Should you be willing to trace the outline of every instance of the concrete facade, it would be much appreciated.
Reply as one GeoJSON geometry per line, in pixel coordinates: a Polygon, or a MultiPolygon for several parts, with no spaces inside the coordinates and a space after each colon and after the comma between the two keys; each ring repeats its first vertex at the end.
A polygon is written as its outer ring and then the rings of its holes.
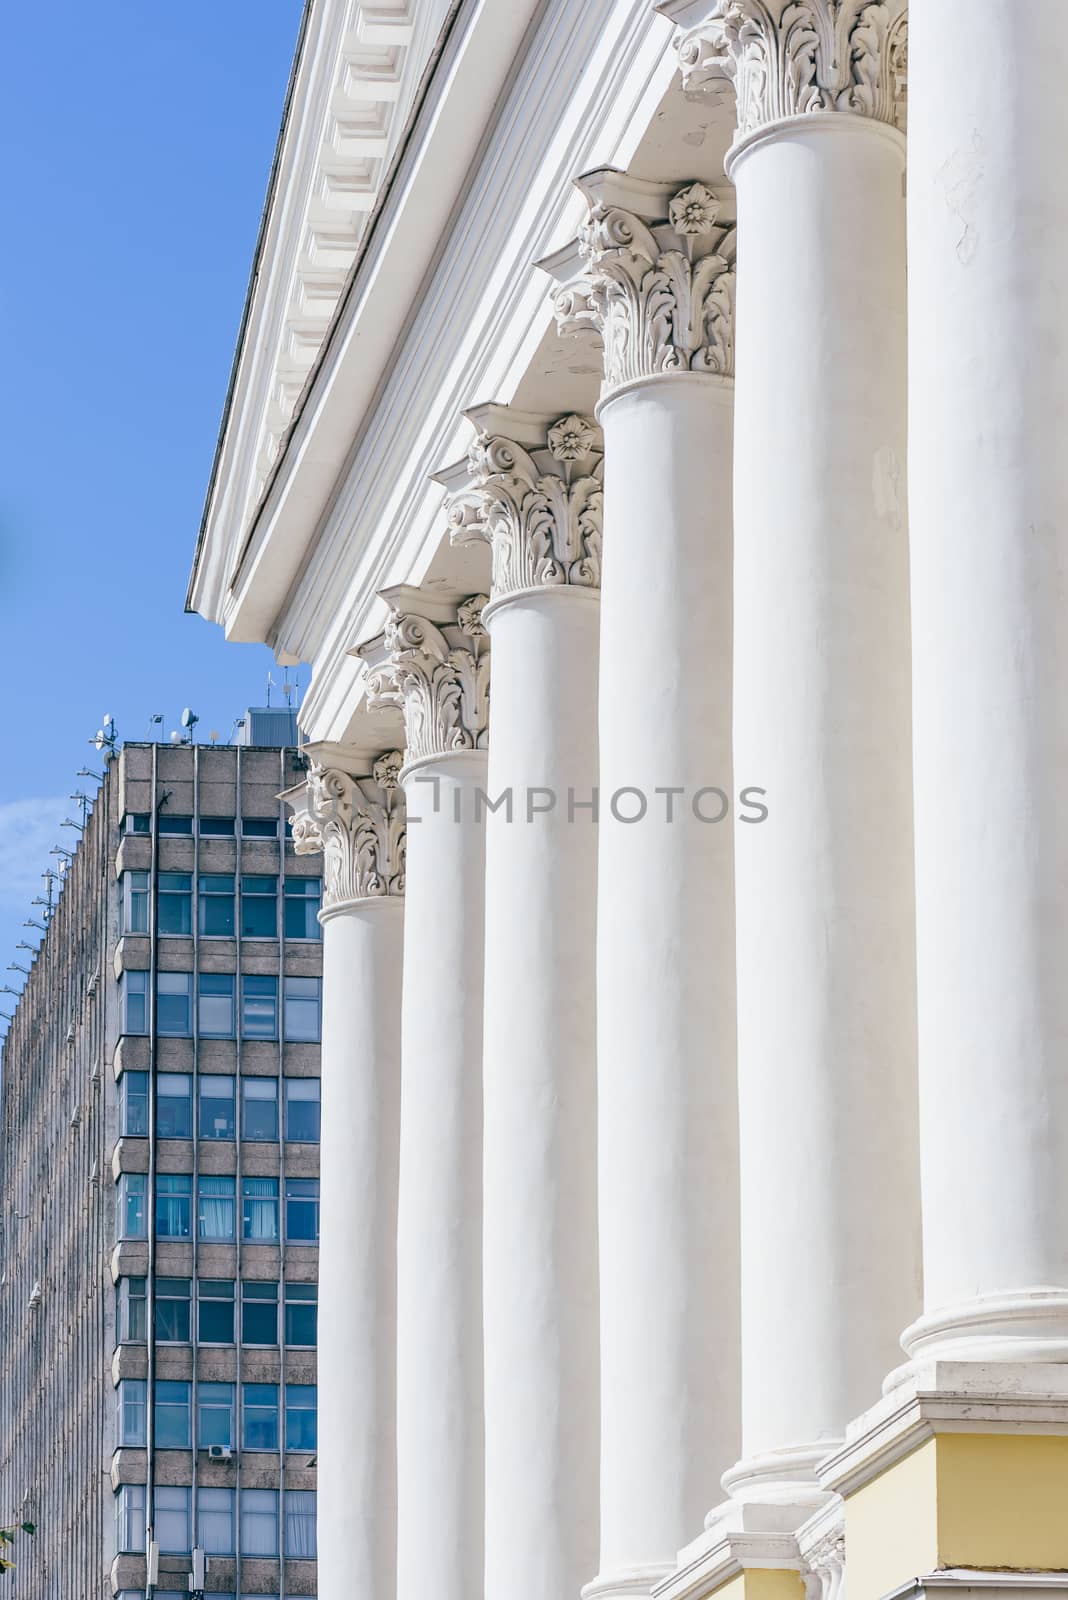
{"type": "Polygon", "coordinates": [[[319,1127],[318,1094],[322,959],[319,868],[295,856],[278,795],[301,776],[302,761],[291,748],[126,745],[107,769],[4,1046],[2,1115],[3,1281],[0,1287],[0,1501],[39,1528],[7,1582],[18,1600],[167,1597],[189,1592],[197,1548],[205,1552],[204,1596],[279,1598],[317,1594],[315,1536],[319,1127]]]}

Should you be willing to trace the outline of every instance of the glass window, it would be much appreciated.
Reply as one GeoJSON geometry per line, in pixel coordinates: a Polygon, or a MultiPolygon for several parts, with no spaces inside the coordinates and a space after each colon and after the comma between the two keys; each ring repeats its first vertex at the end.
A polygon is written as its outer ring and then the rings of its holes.
{"type": "Polygon", "coordinates": [[[320,1138],[320,1080],[316,1078],[286,1078],[285,1082],[285,1139],[295,1142],[318,1142],[320,1138]]]}
{"type": "Polygon", "coordinates": [[[157,1132],[160,1138],[178,1138],[187,1139],[192,1137],[192,1079],[190,1074],[161,1072],[157,1074],[157,1100],[156,1109],[157,1132]]]}
{"type": "Polygon", "coordinates": [[[291,1559],[315,1560],[317,1551],[316,1536],[316,1491],[286,1489],[285,1494],[285,1555],[291,1559]]]}
{"type": "Polygon", "coordinates": [[[235,1135],[235,1078],[229,1075],[202,1075],[199,1080],[199,1134],[201,1138],[233,1140],[235,1135]]]}
{"type": "Polygon", "coordinates": [[[284,933],[287,940],[316,940],[321,938],[321,930],[318,918],[321,905],[322,879],[317,877],[287,877],[284,886],[284,933]]]}
{"type": "Polygon", "coordinates": [[[241,875],[241,935],[247,938],[277,938],[277,876],[241,875]]]}
{"type": "Polygon", "coordinates": [[[161,809],[158,814],[158,830],[161,835],[192,835],[192,817],[170,814],[165,809],[161,809]]]}
{"type": "Polygon", "coordinates": [[[317,1345],[317,1284],[287,1282],[285,1286],[285,1341],[287,1346],[313,1348],[317,1345]]]}
{"type": "Polygon", "coordinates": [[[117,1542],[119,1553],[144,1553],[146,1548],[145,1485],[127,1484],[121,1487],[116,1496],[117,1528],[117,1542]]]}
{"type": "Polygon", "coordinates": [[[119,1290],[121,1338],[122,1342],[145,1342],[147,1330],[146,1307],[146,1279],[142,1277],[125,1277],[120,1280],[119,1290]]]}
{"type": "Polygon", "coordinates": [[[233,874],[204,874],[199,877],[199,932],[206,937],[234,937],[234,920],[235,879],[233,874]]]}
{"type": "Polygon", "coordinates": [[[191,1447],[191,1386],[189,1382],[157,1379],[155,1383],[155,1443],[160,1448],[187,1449],[191,1447]]]}
{"type": "Polygon", "coordinates": [[[319,1236],[319,1214],[320,1184],[318,1179],[305,1179],[287,1178],[285,1182],[286,1212],[286,1236],[289,1241],[298,1243],[318,1241],[319,1236]]]}
{"type": "Polygon", "coordinates": [[[246,1489],[241,1490],[240,1509],[240,1548],[243,1555],[277,1556],[279,1547],[278,1510],[278,1491],[270,1489],[246,1489]]]}
{"type": "Polygon", "coordinates": [[[186,1487],[158,1486],[154,1494],[154,1533],[162,1554],[188,1554],[192,1547],[190,1525],[191,1520],[190,1489],[186,1487]]]}
{"type": "Polygon", "coordinates": [[[122,1033],[133,1035],[143,1035],[148,1033],[148,971],[128,971],[123,972],[121,984],[122,1008],[122,1033]]]}
{"type": "Polygon", "coordinates": [[[190,935],[192,930],[192,878],[190,873],[159,872],[158,885],[157,926],[160,935],[190,935]]]}
{"type": "Polygon", "coordinates": [[[245,1382],[242,1386],[242,1448],[249,1450],[270,1450],[275,1451],[279,1449],[279,1389],[277,1385],[245,1382]]]}
{"type": "Polygon", "coordinates": [[[234,1304],[234,1280],[204,1280],[198,1282],[198,1338],[200,1342],[214,1344],[233,1344],[235,1327],[234,1304]]]}
{"type": "Polygon", "coordinates": [[[161,1342],[189,1343],[190,1339],[190,1299],[191,1283],[189,1279],[158,1277],[156,1281],[154,1308],[155,1338],[161,1342]]]}
{"type": "Polygon", "coordinates": [[[148,1136],[148,1073],[139,1071],[123,1071],[121,1079],[122,1113],[122,1131],[125,1136],[148,1136]]]}
{"type": "Polygon", "coordinates": [[[319,1042],[320,1038],[321,992],[321,978],[286,976],[284,980],[284,1036],[287,1041],[319,1042]]]}
{"type": "Polygon", "coordinates": [[[151,830],[150,813],[128,813],[124,816],[121,831],[130,834],[148,835],[151,830]]]}
{"type": "Polygon", "coordinates": [[[278,984],[276,976],[243,974],[241,980],[242,1012],[241,1028],[243,1037],[277,1039],[278,1023],[278,984]]]}
{"type": "Polygon", "coordinates": [[[242,1102],[242,1138],[251,1141],[278,1141],[278,1083],[276,1078],[246,1077],[241,1078],[242,1102]]]}
{"type": "Polygon", "coordinates": [[[309,1451],[314,1452],[317,1448],[317,1385],[287,1384],[285,1388],[285,1449],[290,1450],[309,1451]]]}
{"type": "Polygon", "coordinates": [[[148,871],[127,871],[122,876],[122,931],[127,934],[147,934],[149,930],[149,889],[150,875],[148,871]]]}
{"type": "Polygon", "coordinates": [[[182,1037],[192,1037],[192,973],[172,972],[159,972],[157,976],[157,1030],[160,1035],[182,1037]]]}
{"type": "Polygon", "coordinates": [[[277,1242],[279,1237],[279,1183],[277,1178],[261,1177],[243,1177],[242,1182],[243,1213],[242,1218],[242,1239],[254,1243],[277,1242]]]}
{"type": "Polygon", "coordinates": [[[124,1239],[143,1239],[147,1237],[146,1200],[147,1175],[139,1173],[123,1173],[120,1182],[120,1200],[119,1215],[120,1237],[124,1239]]]}
{"type": "Polygon", "coordinates": [[[200,1381],[197,1388],[197,1446],[202,1450],[216,1445],[232,1449],[234,1442],[234,1385],[230,1383],[200,1381]]]}
{"type": "Polygon", "coordinates": [[[235,832],[235,818],[227,817],[201,816],[199,826],[201,835],[207,837],[233,837],[235,832]]]}
{"type": "Polygon", "coordinates": [[[144,1447],[146,1443],[146,1384],[144,1380],[124,1379],[118,1384],[118,1410],[117,1437],[119,1446],[144,1447]]]}
{"type": "Polygon", "coordinates": [[[198,1030],[201,1036],[209,1037],[232,1038],[235,1032],[235,980],[233,974],[214,974],[200,973],[198,977],[198,1030]]]}
{"type": "Polygon", "coordinates": [[[246,1281],[242,1283],[242,1343],[264,1346],[278,1345],[278,1282],[246,1281]]]}
{"type": "Polygon", "coordinates": [[[198,1175],[198,1236],[202,1241],[229,1242],[235,1238],[235,1180],[233,1176],[202,1175],[198,1175]]]}
{"type": "Polygon", "coordinates": [[[191,1237],[192,1189],[192,1179],[190,1174],[175,1174],[157,1173],[156,1182],[156,1239],[186,1239],[191,1237]]]}
{"type": "Polygon", "coordinates": [[[197,1494],[198,1526],[198,1545],[209,1555],[233,1555],[235,1550],[234,1535],[234,1506],[235,1492],[232,1488],[198,1487],[197,1494]]]}
{"type": "Polygon", "coordinates": [[[277,818],[256,818],[242,817],[242,833],[245,837],[260,838],[276,838],[278,833],[278,823],[277,818]]]}

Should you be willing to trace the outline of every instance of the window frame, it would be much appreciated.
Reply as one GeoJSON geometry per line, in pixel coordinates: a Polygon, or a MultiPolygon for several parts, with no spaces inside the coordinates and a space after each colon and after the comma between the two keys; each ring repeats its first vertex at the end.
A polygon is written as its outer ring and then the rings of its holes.
{"type": "Polygon", "coordinates": [[[236,1177],[232,1174],[215,1174],[200,1172],[197,1178],[197,1242],[214,1243],[234,1243],[236,1234],[236,1177]],[[228,1203],[229,1221],[229,1231],[224,1233],[206,1232],[205,1225],[204,1201],[211,1201],[215,1206],[225,1210],[228,1203]],[[230,1185],[218,1189],[213,1193],[205,1191],[204,1185],[230,1185]]]}
{"type": "Polygon", "coordinates": [[[242,1556],[260,1557],[277,1560],[280,1552],[279,1496],[278,1489],[242,1487],[240,1493],[239,1518],[239,1537],[242,1556]],[[274,1534],[273,1543],[266,1546],[246,1537],[246,1514],[256,1518],[257,1522],[268,1517],[273,1526],[274,1534]],[[268,1506],[273,1502],[273,1511],[245,1509],[252,1497],[257,1497],[254,1504],[268,1506]]]}
{"type": "Polygon", "coordinates": [[[277,1076],[265,1075],[241,1074],[241,1136],[244,1143],[277,1143],[279,1139],[279,1114],[278,1081],[277,1076]],[[273,1106],[273,1118],[269,1124],[273,1131],[266,1133],[252,1131],[253,1118],[250,1109],[250,1104],[256,1107],[273,1106]]]}
{"type": "Polygon", "coordinates": [[[286,875],[283,886],[283,935],[287,942],[322,942],[322,929],[318,919],[322,904],[322,876],[286,875]],[[295,924],[302,921],[305,932],[291,931],[290,920],[295,924]],[[298,912],[304,914],[298,919],[298,912]],[[310,926],[314,931],[307,931],[310,926]]]}
{"type": "Polygon", "coordinates": [[[198,934],[203,939],[234,939],[236,932],[235,922],[236,912],[236,882],[234,873],[199,873],[198,878],[198,934]],[[206,923],[216,920],[216,914],[225,925],[222,929],[209,929],[206,923]]]}
{"type": "Polygon", "coordinates": [[[287,1487],[284,1491],[284,1557],[288,1560],[317,1560],[317,1497],[315,1489],[299,1489],[287,1487]],[[291,1537],[292,1532],[299,1525],[304,1530],[299,1540],[291,1537]]]}
{"type": "Polygon", "coordinates": [[[153,1529],[161,1554],[170,1555],[190,1555],[192,1548],[192,1523],[191,1486],[165,1485],[157,1484],[154,1490],[153,1529]],[[184,1538],[176,1544],[170,1542],[168,1537],[169,1519],[176,1516],[181,1517],[184,1523],[184,1538]],[[161,1504],[163,1497],[176,1503],[169,1506],[161,1504]],[[177,1504],[179,1497],[184,1497],[184,1504],[177,1504]]]}
{"type": "Polygon", "coordinates": [[[193,1136],[193,1075],[188,1073],[164,1071],[156,1073],[156,1130],[158,1138],[191,1140],[193,1136]],[[165,1131],[162,1124],[167,1117],[175,1118],[175,1126],[165,1131]],[[180,1092],[174,1092],[174,1087],[182,1084],[185,1088],[180,1092]]]}
{"type": "Polygon", "coordinates": [[[196,988],[197,1023],[198,1037],[205,1038],[233,1039],[236,1032],[236,988],[235,973],[198,972],[196,988]],[[212,1002],[221,1002],[228,1008],[228,1022],[224,1028],[206,1025],[205,1002],[209,1009],[213,1009],[212,1002]]]}
{"type": "Polygon", "coordinates": [[[193,1215],[192,1204],[193,1198],[191,1173],[164,1173],[156,1171],[155,1213],[155,1236],[157,1240],[170,1240],[187,1241],[192,1239],[193,1215]],[[172,1231],[163,1231],[161,1224],[166,1211],[169,1220],[173,1216],[185,1220],[185,1227],[172,1231]]]}
{"type": "Polygon", "coordinates": [[[159,1037],[192,1038],[193,986],[192,971],[158,971],[156,985],[156,1032],[159,1037]],[[164,1002],[180,1001],[184,1003],[184,1018],[182,1027],[164,1025],[165,1014],[170,1010],[169,1004],[165,1006],[164,1002]]]}
{"type": "Polygon", "coordinates": [[[134,1069],[123,1069],[120,1082],[122,1137],[148,1138],[149,1133],[149,1084],[150,1074],[146,1071],[134,1069]],[[135,1105],[140,1113],[136,1116],[131,1114],[135,1105]],[[141,1126],[130,1126],[137,1121],[141,1126]]]}
{"type": "Polygon", "coordinates": [[[198,1544],[209,1557],[231,1557],[236,1555],[237,1530],[236,1525],[236,1491],[233,1487],[197,1484],[197,1516],[198,1544]],[[223,1517],[226,1521],[229,1531],[228,1543],[224,1546],[205,1536],[209,1518],[216,1519],[223,1517]],[[210,1497],[218,1503],[212,1509],[205,1503],[210,1497]],[[224,1507],[217,1502],[225,1500],[224,1507]]]}
{"type": "Polygon", "coordinates": [[[318,1284],[286,1279],[282,1298],[283,1326],[286,1349],[317,1349],[318,1305],[318,1284]],[[310,1313],[314,1336],[310,1341],[295,1337],[296,1320],[303,1313],[306,1317],[310,1313]]]}
{"type": "Polygon", "coordinates": [[[118,1240],[147,1240],[147,1173],[122,1172],[119,1179],[118,1240]],[[129,1225],[132,1213],[137,1219],[134,1226],[129,1225]]]}
{"type": "Polygon", "coordinates": [[[321,976],[285,975],[283,979],[282,1016],[285,1041],[295,1043],[321,1043],[322,1013],[322,980],[321,976]],[[299,1018],[300,1030],[296,1025],[299,1018]]]}
{"type": "Polygon", "coordinates": [[[317,1450],[317,1384],[295,1383],[285,1382],[284,1387],[284,1448],[286,1452],[304,1452],[315,1454],[317,1450]],[[297,1431],[297,1418],[306,1423],[307,1416],[311,1417],[311,1443],[291,1439],[291,1431],[297,1431]],[[307,1404],[306,1396],[312,1397],[307,1404]],[[291,1415],[295,1422],[291,1426],[291,1415]]]}
{"type": "Polygon", "coordinates": [[[242,1344],[262,1349],[279,1348],[279,1282],[275,1280],[242,1279],[241,1284],[241,1314],[240,1331],[242,1344]],[[246,1308],[250,1305],[254,1307],[273,1305],[274,1311],[274,1336],[269,1342],[253,1338],[246,1329],[246,1308]],[[254,1292],[268,1288],[273,1289],[273,1301],[270,1295],[254,1292]]]}
{"type": "Polygon", "coordinates": [[[284,1137],[287,1142],[296,1143],[317,1144],[321,1142],[321,1079],[317,1077],[286,1076],[283,1080],[284,1122],[284,1137]],[[300,1106],[315,1106],[314,1120],[315,1130],[314,1136],[305,1136],[293,1133],[291,1125],[291,1104],[294,1100],[300,1106]],[[305,1088],[315,1092],[304,1092],[305,1088]]]}
{"type": "MultiPolygon", "coordinates": [[[[242,1039],[255,1039],[276,1041],[278,1037],[279,1013],[278,979],[276,974],[255,974],[242,972],[241,977],[240,1025],[242,1039]],[[249,1001],[268,1001],[270,1014],[269,1031],[267,1026],[250,1024],[249,1001]]],[[[251,1014],[255,1016],[255,1008],[251,1014]]]]}
{"type": "Polygon", "coordinates": [[[127,969],[123,971],[120,986],[121,1032],[123,1036],[142,1037],[149,1033],[149,971],[142,969],[127,969]]]}
{"type": "Polygon", "coordinates": [[[256,874],[243,872],[240,876],[239,888],[240,908],[240,934],[242,941],[278,939],[278,874],[256,874]],[[269,902],[271,909],[270,932],[252,925],[262,918],[265,926],[268,920],[266,908],[269,902]],[[266,887],[252,887],[271,884],[269,891],[266,887]]]}
{"type": "Polygon", "coordinates": [[[287,1176],[285,1180],[285,1235],[287,1243],[317,1245],[320,1237],[320,1209],[321,1195],[319,1179],[287,1176]],[[293,1223],[299,1219],[302,1228],[311,1226],[312,1232],[300,1231],[293,1223]]]}
{"type": "Polygon", "coordinates": [[[278,1453],[281,1443],[282,1420],[280,1406],[280,1383],[243,1382],[241,1386],[241,1451],[278,1453]],[[259,1442],[254,1442],[257,1431],[263,1435],[259,1442]]]}
{"type": "Polygon", "coordinates": [[[147,1441],[147,1383],[146,1379],[122,1378],[116,1387],[117,1414],[116,1419],[116,1439],[118,1448],[144,1448],[147,1441]]]}
{"type": "Polygon", "coordinates": [[[159,1449],[192,1450],[192,1386],[190,1380],[157,1378],[154,1382],[154,1403],[155,1417],[154,1446],[159,1449]],[[174,1437],[167,1437],[168,1427],[177,1419],[179,1425],[174,1431],[174,1437]]]}
{"type": "Polygon", "coordinates": [[[220,1348],[232,1346],[236,1343],[237,1323],[237,1293],[234,1279],[200,1279],[197,1283],[197,1316],[196,1321],[198,1345],[220,1348]],[[229,1339],[208,1338],[203,1330],[202,1317],[204,1306],[229,1306],[229,1339]],[[223,1285],[229,1285],[229,1295],[221,1291],[223,1285]]]}
{"type": "Polygon", "coordinates": [[[241,1178],[241,1243],[249,1245],[280,1244],[281,1200],[279,1178],[272,1175],[255,1175],[244,1173],[241,1178]],[[269,1206],[273,1224],[273,1232],[269,1234],[260,1234],[253,1232],[254,1207],[269,1206]],[[263,1185],[268,1186],[258,1192],[249,1185],[263,1185]]]}
{"type": "Polygon", "coordinates": [[[196,1419],[196,1447],[201,1450],[217,1446],[231,1450],[235,1449],[235,1385],[233,1381],[199,1379],[197,1386],[196,1419]],[[210,1419],[225,1416],[225,1430],[205,1425],[210,1419]],[[225,1438],[210,1437],[213,1433],[224,1431],[225,1438]],[[208,1394],[208,1391],[225,1391],[225,1398],[221,1395],[208,1394]]]}
{"type": "Polygon", "coordinates": [[[198,1139],[216,1142],[234,1142],[236,1135],[236,1079],[234,1074],[223,1074],[205,1073],[199,1073],[198,1088],[198,1114],[197,1119],[198,1139]],[[227,1132],[205,1131],[205,1117],[206,1103],[212,1105],[225,1104],[229,1106],[229,1117],[226,1123],[227,1132]],[[229,1094],[217,1094],[205,1093],[205,1085],[229,1084],[229,1094]]]}
{"type": "Polygon", "coordinates": [[[128,869],[122,873],[121,914],[121,935],[148,936],[150,927],[151,874],[147,869],[128,869]]]}
{"type": "Polygon", "coordinates": [[[192,1282],[190,1278],[162,1276],[156,1275],[153,1303],[154,1337],[156,1344],[182,1345],[191,1343],[192,1319],[192,1282]],[[175,1308],[173,1312],[178,1328],[184,1323],[185,1333],[172,1336],[163,1323],[164,1307],[175,1308]],[[183,1285],[185,1292],[172,1292],[164,1286],[183,1285]]]}
{"type": "Polygon", "coordinates": [[[116,1540],[118,1553],[144,1555],[147,1535],[146,1488],[145,1484],[121,1484],[115,1494],[116,1510],[116,1540]],[[139,1517],[139,1523],[131,1520],[139,1517]]]}
{"type": "Polygon", "coordinates": [[[157,935],[162,938],[192,937],[192,874],[188,872],[160,871],[157,876],[157,935]],[[165,926],[173,918],[179,926],[165,926]]]}

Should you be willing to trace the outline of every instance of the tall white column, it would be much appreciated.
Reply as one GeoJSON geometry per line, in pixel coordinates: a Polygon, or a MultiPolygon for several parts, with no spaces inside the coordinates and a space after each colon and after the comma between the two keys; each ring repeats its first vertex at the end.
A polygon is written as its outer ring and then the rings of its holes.
{"type": "Polygon", "coordinates": [[[737,1499],[819,1502],[813,1467],[878,1389],[919,1288],[908,572],[904,471],[906,406],[904,139],[899,127],[905,40],[902,0],[700,0],[667,7],[678,20],[700,23],[681,43],[685,86],[693,91],[726,74],[736,87],[738,127],[726,168],[736,187],[739,251],[736,335],[734,752],[736,772],[767,790],[768,822],[736,829],[738,1012],[742,1233],[743,1463],[724,1480],[737,1499]]]}
{"type": "Polygon", "coordinates": [[[600,435],[585,419],[567,418],[546,432],[545,423],[492,405],[469,414],[479,432],[470,456],[473,496],[454,508],[461,520],[473,507],[475,522],[464,529],[492,541],[494,578],[484,615],[493,643],[493,729],[489,755],[489,796],[500,808],[486,816],[486,934],[484,1072],[484,1302],[486,1486],[485,1600],[559,1600],[576,1596],[596,1557],[598,1457],[595,1062],[596,831],[589,806],[597,779],[596,707],[601,489],[600,435]]]}
{"type": "Polygon", "coordinates": [[[325,1600],[346,1600],[356,1572],[370,1594],[393,1596],[396,1570],[395,1443],[396,1232],[405,825],[403,800],[396,783],[401,758],[394,752],[377,760],[367,778],[313,766],[306,787],[289,792],[296,851],[324,853],[322,1070],[321,1219],[319,1274],[318,1594],[325,1600]]]}
{"type": "Polygon", "coordinates": [[[476,1600],[483,1584],[482,1221],[482,1068],[485,828],[477,806],[486,786],[490,654],[481,615],[484,595],[457,605],[386,594],[395,605],[419,604],[419,609],[395,609],[383,637],[361,652],[370,660],[369,702],[401,707],[407,734],[402,778],[408,817],[402,1042],[400,1174],[397,1244],[397,1416],[398,1600],[425,1600],[429,1587],[437,1600],[476,1600]]]}
{"type": "MultiPolygon", "coordinates": [[[[592,209],[582,235],[587,315],[604,338],[605,384],[598,412],[605,436],[605,542],[601,634],[598,985],[599,1214],[601,1295],[601,1539],[599,1574],[584,1593],[613,1600],[647,1594],[674,1567],[676,1552],[693,1535],[739,1447],[738,1225],[735,1048],[731,721],[731,558],[733,230],[716,195],[699,182],[674,191],[607,171],[579,181],[592,209]]],[[[565,325],[577,315],[573,287],[564,293],[565,325]]]]}
{"type": "Polygon", "coordinates": [[[914,662],[920,1063],[926,1313],[903,1340],[908,1352],[974,1358],[1068,1360],[1068,695],[1065,619],[1068,602],[1068,368],[1065,327],[1068,197],[1061,168],[1068,141],[1068,12],[1050,0],[1006,8],[991,0],[942,0],[913,7],[909,86],[910,478],[914,662]]]}

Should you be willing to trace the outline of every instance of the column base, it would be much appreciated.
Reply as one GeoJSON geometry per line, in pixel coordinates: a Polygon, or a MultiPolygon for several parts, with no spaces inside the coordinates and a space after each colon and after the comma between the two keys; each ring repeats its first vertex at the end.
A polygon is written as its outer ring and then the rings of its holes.
{"type": "Polygon", "coordinates": [[[614,1573],[601,1574],[581,1589],[581,1600],[650,1600],[656,1589],[673,1570],[669,1564],[623,1569],[614,1573]]]}
{"type": "Polygon", "coordinates": [[[1068,1289],[1038,1286],[1010,1294],[988,1295],[927,1313],[905,1329],[900,1342],[911,1361],[890,1375],[883,1391],[898,1386],[918,1364],[934,1359],[961,1362],[994,1361],[1052,1363],[1068,1361],[1068,1289]]]}
{"type": "Polygon", "coordinates": [[[847,1430],[846,1443],[821,1466],[820,1483],[844,1498],[850,1600],[874,1600],[955,1586],[987,1591],[993,1572],[1009,1594],[1024,1580],[1033,1587],[1036,1574],[1068,1572],[1068,1364],[932,1361],[917,1367],[847,1430]],[[945,1572],[959,1570],[974,1577],[949,1581],[945,1572]]]}

